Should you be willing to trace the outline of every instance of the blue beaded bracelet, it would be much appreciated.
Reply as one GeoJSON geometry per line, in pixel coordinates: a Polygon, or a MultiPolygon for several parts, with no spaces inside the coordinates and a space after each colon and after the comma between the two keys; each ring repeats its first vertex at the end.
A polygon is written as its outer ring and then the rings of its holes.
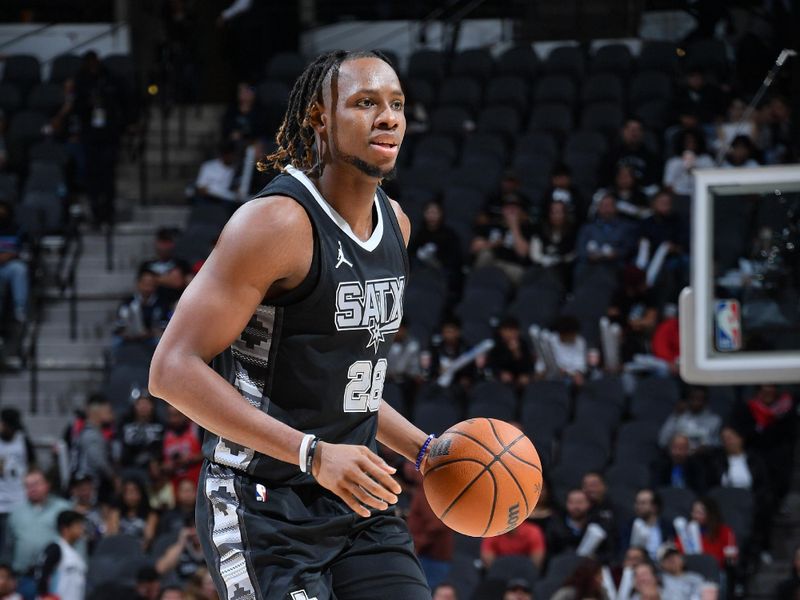
{"type": "Polygon", "coordinates": [[[415,464],[415,470],[419,471],[426,452],[430,444],[435,438],[435,434],[430,434],[422,446],[418,454],[415,464]]]}

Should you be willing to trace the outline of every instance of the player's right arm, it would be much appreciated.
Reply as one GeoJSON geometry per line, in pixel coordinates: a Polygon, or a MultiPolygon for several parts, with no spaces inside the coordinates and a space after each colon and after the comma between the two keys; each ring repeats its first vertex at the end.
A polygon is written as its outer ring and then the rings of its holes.
{"type": "MultiPolygon", "coordinates": [[[[237,212],[227,225],[209,258],[185,291],[157,348],[151,365],[149,392],[167,401],[204,428],[220,436],[282,461],[297,465],[303,433],[275,419],[244,401],[238,391],[208,365],[213,358],[228,347],[240,334],[262,300],[296,287],[306,276],[312,263],[313,233],[307,214],[293,199],[278,196],[251,201],[237,212]]],[[[314,460],[313,473],[319,483],[339,496],[357,513],[367,517],[370,513],[362,504],[381,510],[396,502],[400,489],[390,476],[395,470],[364,446],[337,445],[320,442],[314,460]]]]}

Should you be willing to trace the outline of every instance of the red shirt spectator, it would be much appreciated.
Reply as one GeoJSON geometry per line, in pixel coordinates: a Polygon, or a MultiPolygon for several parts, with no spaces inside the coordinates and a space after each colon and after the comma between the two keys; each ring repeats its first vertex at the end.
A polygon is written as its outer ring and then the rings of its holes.
{"type": "Polygon", "coordinates": [[[540,527],[533,523],[525,521],[515,529],[499,536],[484,539],[481,544],[481,558],[488,567],[495,558],[502,556],[517,555],[528,556],[537,567],[541,568],[546,551],[546,544],[544,535],[540,527]]]}
{"type": "Polygon", "coordinates": [[[175,408],[168,406],[167,427],[164,437],[163,445],[164,468],[170,475],[175,490],[182,479],[191,479],[196,485],[200,474],[202,458],[202,449],[196,424],[192,422],[175,408]]]}
{"type": "Polygon", "coordinates": [[[435,515],[426,498],[423,488],[419,486],[413,496],[407,521],[409,529],[413,539],[415,549],[419,556],[439,561],[451,561],[453,554],[453,538],[452,531],[435,515]]]}
{"type": "Polygon", "coordinates": [[[679,321],[677,317],[673,317],[663,320],[657,327],[653,335],[652,342],[652,346],[653,354],[671,365],[676,365],[680,354],[679,321]]]}
{"type": "MultiPolygon", "coordinates": [[[[702,553],[715,557],[722,568],[738,561],[739,550],[734,532],[730,527],[722,522],[721,515],[717,504],[713,499],[705,498],[696,501],[693,505],[691,513],[692,520],[700,526],[702,553]]],[[[684,553],[683,543],[678,536],[676,540],[678,549],[684,553]]]]}

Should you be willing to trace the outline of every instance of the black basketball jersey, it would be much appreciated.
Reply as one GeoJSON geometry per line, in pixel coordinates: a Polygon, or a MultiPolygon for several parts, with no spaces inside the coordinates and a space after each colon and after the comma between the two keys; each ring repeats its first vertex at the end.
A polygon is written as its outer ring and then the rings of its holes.
{"type": "MultiPolygon", "coordinates": [[[[308,278],[299,288],[274,301],[264,300],[232,346],[213,360],[212,366],[235,387],[248,402],[277,419],[305,433],[313,433],[325,442],[367,445],[374,451],[378,412],[386,373],[388,349],[403,317],[403,295],[408,273],[408,257],[398,222],[386,195],[379,187],[373,205],[373,233],[367,241],[359,240],[346,222],[324,199],[303,172],[289,166],[284,174],[277,176],[258,196],[281,195],[295,199],[306,211],[314,228],[314,256],[308,278]]],[[[309,483],[312,479],[295,467],[207,432],[202,449],[210,461],[247,472],[275,485],[309,483]]]]}

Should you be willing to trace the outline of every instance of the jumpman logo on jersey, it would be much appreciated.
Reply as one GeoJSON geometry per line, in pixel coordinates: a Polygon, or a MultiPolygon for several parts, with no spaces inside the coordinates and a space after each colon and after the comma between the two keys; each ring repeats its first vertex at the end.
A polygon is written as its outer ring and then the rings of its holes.
{"type": "Polygon", "coordinates": [[[304,589],[291,593],[292,600],[317,600],[317,597],[309,597],[304,589]]]}
{"type": "Polygon", "coordinates": [[[338,249],[337,262],[334,268],[338,269],[342,264],[345,264],[352,268],[353,267],[353,263],[346,259],[344,255],[342,246],[341,241],[338,241],[338,249]]]}

